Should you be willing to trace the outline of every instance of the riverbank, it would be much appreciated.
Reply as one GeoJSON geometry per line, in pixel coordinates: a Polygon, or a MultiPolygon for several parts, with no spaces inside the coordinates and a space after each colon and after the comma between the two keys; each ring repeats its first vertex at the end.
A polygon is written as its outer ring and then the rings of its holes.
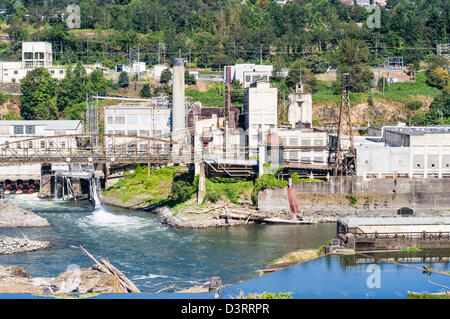
{"type": "Polygon", "coordinates": [[[92,268],[86,269],[75,269],[66,271],[55,278],[38,277],[33,278],[22,268],[18,266],[4,266],[0,265],[0,293],[26,293],[46,295],[76,294],[99,293],[125,293],[127,292],[120,284],[118,280],[115,276],[101,272],[92,268]]]}
{"type": "Polygon", "coordinates": [[[30,211],[23,209],[18,207],[8,200],[0,200],[0,228],[5,227],[9,228],[24,227],[46,227],[51,225],[46,219],[39,216],[30,211]]]}

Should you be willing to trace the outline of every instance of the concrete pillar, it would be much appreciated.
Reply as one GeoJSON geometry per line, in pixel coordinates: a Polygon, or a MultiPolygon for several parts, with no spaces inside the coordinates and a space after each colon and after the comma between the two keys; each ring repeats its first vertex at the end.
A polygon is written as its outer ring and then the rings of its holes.
{"type": "Polygon", "coordinates": [[[198,184],[197,203],[199,204],[203,203],[204,198],[206,194],[206,185],[205,168],[205,164],[201,162],[200,166],[199,179],[198,184]]]}
{"type": "Polygon", "coordinates": [[[47,198],[52,196],[51,181],[51,166],[49,165],[42,165],[41,168],[41,174],[39,192],[38,197],[41,198],[47,198]]]}
{"type": "Polygon", "coordinates": [[[265,160],[266,151],[266,147],[262,142],[259,146],[258,153],[258,175],[261,176],[264,174],[264,165],[266,161],[265,160]]]}

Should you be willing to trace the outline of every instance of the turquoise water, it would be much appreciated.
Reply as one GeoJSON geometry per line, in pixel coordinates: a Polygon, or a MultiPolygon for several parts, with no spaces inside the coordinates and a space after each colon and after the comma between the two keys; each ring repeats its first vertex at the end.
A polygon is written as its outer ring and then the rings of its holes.
{"type": "MultiPolygon", "coordinates": [[[[109,207],[94,212],[90,204],[47,200],[40,200],[34,195],[19,195],[11,198],[19,206],[30,209],[49,220],[52,226],[45,228],[15,229],[0,229],[0,234],[19,236],[23,233],[30,238],[50,241],[53,246],[49,249],[14,255],[0,255],[0,264],[20,265],[33,276],[56,276],[73,264],[88,268],[94,263],[79,249],[80,244],[98,258],[106,257],[121,270],[144,292],[154,292],[174,284],[178,288],[185,288],[204,283],[214,276],[220,276],[227,287],[223,290],[225,299],[239,294],[239,287],[245,294],[266,292],[291,291],[294,298],[404,298],[408,291],[423,292],[438,292],[443,290],[429,281],[450,287],[450,276],[435,274],[427,275],[417,270],[389,263],[378,263],[360,256],[328,256],[255,279],[258,271],[275,259],[291,251],[302,248],[316,248],[335,236],[335,224],[303,225],[247,225],[199,230],[175,229],[161,224],[157,216],[143,212],[136,212],[109,207]],[[371,263],[380,266],[380,287],[370,288],[367,283],[371,263]]],[[[375,256],[419,267],[425,265],[450,272],[449,251],[425,252],[376,254],[375,256]]],[[[113,297],[128,298],[214,298],[213,294],[199,294],[191,295],[162,293],[150,295],[126,295],[113,297]]],[[[109,294],[97,298],[112,298],[109,294]]]]}
{"type": "Polygon", "coordinates": [[[53,246],[49,249],[22,254],[0,255],[0,265],[20,265],[34,277],[39,276],[56,276],[67,269],[68,265],[75,264],[84,267],[89,267],[94,263],[79,249],[80,244],[97,258],[107,257],[118,268],[122,271],[144,292],[153,292],[172,285],[178,288],[185,288],[206,282],[213,276],[220,276],[226,285],[255,278],[258,270],[263,268],[273,260],[291,251],[302,248],[317,248],[335,235],[335,224],[304,225],[246,225],[221,228],[194,230],[171,228],[161,224],[157,216],[144,212],[135,212],[109,207],[94,212],[91,206],[87,203],[41,200],[34,195],[18,195],[10,198],[19,206],[31,210],[48,219],[52,226],[44,228],[16,229],[0,229],[0,234],[20,237],[22,232],[31,239],[44,240],[49,241],[53,246]]]}

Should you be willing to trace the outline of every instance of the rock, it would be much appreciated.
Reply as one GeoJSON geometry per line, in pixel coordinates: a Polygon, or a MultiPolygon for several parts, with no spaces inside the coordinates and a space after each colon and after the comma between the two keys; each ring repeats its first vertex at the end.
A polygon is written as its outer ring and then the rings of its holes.
{"type": "Polygon", "coordinates": [[[28,252],[46,248],[50,247],[50,243],[46,241],[38,241],[30,240],[26,237],[20,238],[15,238],[4,236],[0,236],[0,254],[12,254],[17,253],[28,252]]]}
{"type": "Polygon", "coordinates": [[[126,289],[122,288],[118,280],[115,276],[92,269],[78,269],[67,271],[54,278],[38,277],[33,279],[23,268],[16,266],[0,266],[0,293],[22,293],[45,294],[68,294],[75,293],[79,294],[92,293],[127,293],[126,289]]]}
{"type": "Polygon", "coordinates": [[[50,226],[50,223],[46,219],[39,216],[30,211],[25,210],[16,206],[8,200],[0,200],[0,228],[3,227],[43,227],[50,226]]]}
{"type": "Polygon", "coordinates": [[[220,277],[212,277],[209,286],[209,291],[215,291],[221,287],[222,285],[222,281],[220,277]]]}

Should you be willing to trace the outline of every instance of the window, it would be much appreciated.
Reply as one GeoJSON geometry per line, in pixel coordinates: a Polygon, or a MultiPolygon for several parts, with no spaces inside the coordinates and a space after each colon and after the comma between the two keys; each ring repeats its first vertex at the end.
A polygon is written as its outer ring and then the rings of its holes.
{"type": "Polygon", "coordinates": [[[321,139],[314,139],[314,145],[316,146],[320,146],[324,145],[323,140],[321,139]]]}
{"type": "Polygon", "coordinates": [[[302,139],[301,142],[302,146],[307,146],[311,145],[311,140],[309,139],[302,139]]]}
{"type": "Polygon", "coordinates": [[[49,141],[49,148],[53,148],[53,144],[54,146],[53,142],[54,141],[49,141]]]}
{"type": "Polygon", "coordinates": [[[59,70],[59,74],[64,74],[64,70],[59,70]]]}
{"type": "Polygon", "coordinates": [[[113,124],[113,117],[112,116],[108,116],[107,121],[108,124],[113,124]]]}
{"type": "Polygon", "coordinates": [[[43,148],[45,148],[45,141],[41,141],[40,143],[40,147],[43,148]]]}
{"type": "Polygon", "coordinates": [[[147,125],[149,125],[150,119],[150,117],[146,115],[142,116],[140,116],[139,119],[140,124],[147,125]]]}
{"type": "Polygon", "coordinates": [[[127,122],[128,125],[136,125],[137,123],[137,115],[128,115],[127,122]]]}
{"type": "Polygon", "coordinates": [[[116,116],[115,119],[115,124],[125,124],[125,117],[123,116],[116,116]]]}
{"type": "Polygon", "coordinates": [[[50,71],[51,74],[55,74],[55,71],[53,70],[50,71]]]}
{"type": "Polygon", "coordinates": [[[298,144],[298,139],[296,138],[289,138],[289,146],[297,146],[298,144]]]}
{"type": "Polygon", "coordinates": [[[28,141],[28,148],[33,148],[33,141],[28,141]]]}
{"type": "Polygon", "coordinates": [[[120,135],[125,135],[125,131],[120,130],[116,130],[115,133],[115,134],[120,135]]]}
{"type": "Polygon", "coordinates": [[[14,74],[17,75],[18,75],[18,70],[14,70],[14,74]]]}
{"type": "Polygon", "coordinates": [[[14,128],[14,134],[23,134],[23,126],[21,125],[15,125],[14,128]]]}
{"type": "Polygon", "coordinates": [[[25,52],[24,55],[24,59],[30,60],[33,59],[33,53],[31,52],[25,52]]]}
{"type": "Polygon", "coordinates": [[[33,125],[27,125],[26,128],[26,134],[35,134],[35,126],[33,125]]]}
{"type": "Polygon", "coordinates": [[[63,141],[61,143],[61,148],[65,148],[66,147],[66,143],[67,142],[63,141]]]}
{"type": "Polygon", "coordinates": [[[140,130],[139,132],[139,136],[148,137],[149,135],[149,131],[147,130],[140,130]]]}
{"type": "Polygon", "coordinates": [[[21,149],[21,143],[19,142],[20,143],[16,143],[16,147],[19,149],[21,149]]]}
{"type": "Polygon", "coordinates": [[[135,130],[128,130],[127,135],[130,136],[137,136],[137,131],[135,130]]]}

